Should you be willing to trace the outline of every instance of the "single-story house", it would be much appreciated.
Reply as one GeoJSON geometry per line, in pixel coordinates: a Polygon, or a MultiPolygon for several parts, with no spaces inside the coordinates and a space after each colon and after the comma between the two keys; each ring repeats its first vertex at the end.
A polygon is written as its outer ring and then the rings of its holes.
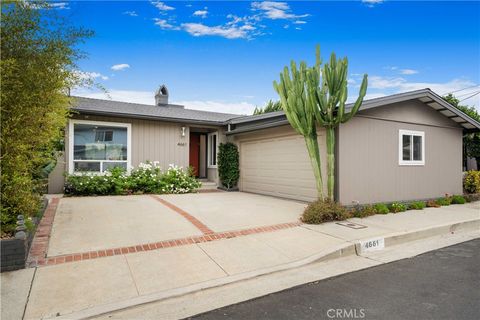
{"type": "MultiPolygon", "coordinates": [[[[76,97],[72,107],[75,113],[70,120],[66,132],[65,155],[50,176],[49,192],[62,192],[64,172],[101,172],[112,166],[135,167],[146,161],[157,161],[164,169],[173,164],[183,167],[192,166],[199,178],[218,183],[217,166],[217,148],[220,143],[230,141],[238,145],[240,156],[240,174],[239,189],[243,191],[305,201],[316,199],[314,178],[303,138],[294,131],[281,111],[259,115],[247,116],[187,109],[183,106],[168,103],[168,89],[162,85],[155,94],[155,105],[149,105],[76,97]]],[[[462,194],[462,133],[480,130],[480,123],[455,108],[429,89],[423,89],[364,101],[361,109],[352,120],[339,126],[336,132],[336,200],[344,204],[385,202],[434,198],[447,194],[462,194]]],[[[326,177],[325,131],[321,127],[318,130],[324,177],[326,177]]]]}

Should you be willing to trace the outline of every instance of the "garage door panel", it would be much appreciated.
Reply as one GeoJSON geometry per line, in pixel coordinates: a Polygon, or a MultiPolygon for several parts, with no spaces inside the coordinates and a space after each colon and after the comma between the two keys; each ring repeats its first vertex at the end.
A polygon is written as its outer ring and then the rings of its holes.
{"type": "Polygon", "coordinates": [[[315,200],[317,194],[315,180],[311,166],[311,162],[302,136],[295,134],[287,136],[277,137],[240,142],[241,190],[245,191],[307,201],[315,200]]]}

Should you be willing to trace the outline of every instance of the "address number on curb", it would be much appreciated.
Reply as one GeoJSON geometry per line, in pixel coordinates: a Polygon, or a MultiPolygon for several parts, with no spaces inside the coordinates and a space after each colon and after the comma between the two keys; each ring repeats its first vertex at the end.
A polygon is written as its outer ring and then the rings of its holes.
{"type": "Polygon", "coordinates": [[[385,245],[385,243],[384,238],[374,238],[376,239],[371,239],[364,241],[360,241],[361,252],[365,252],[381,250],[384,249],[385,245]]]}

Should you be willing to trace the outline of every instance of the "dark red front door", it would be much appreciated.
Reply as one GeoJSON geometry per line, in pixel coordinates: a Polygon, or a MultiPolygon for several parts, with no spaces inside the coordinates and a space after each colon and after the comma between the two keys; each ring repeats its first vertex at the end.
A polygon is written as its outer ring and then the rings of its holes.
{"type": "Polygon", "coordinates": [[[199,172],[199,164],[200,142],[200,135],[196,133],[190,133],[190,137],[189,158],[189,165],[194,168],[194,173],[198,178],[199,172]]]}

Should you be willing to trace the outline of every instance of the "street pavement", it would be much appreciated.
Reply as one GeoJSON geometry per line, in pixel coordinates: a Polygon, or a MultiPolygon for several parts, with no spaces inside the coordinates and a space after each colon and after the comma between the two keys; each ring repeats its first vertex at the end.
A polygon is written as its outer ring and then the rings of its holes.
{"type": "Polygon", "coordinates": [[[423,254],[410,259],[406,259],[300,286],[253,300],[219,309],[190,318],[193,319],[330,319],[478,319],[480,315],[480,238],[423,254]]]}

